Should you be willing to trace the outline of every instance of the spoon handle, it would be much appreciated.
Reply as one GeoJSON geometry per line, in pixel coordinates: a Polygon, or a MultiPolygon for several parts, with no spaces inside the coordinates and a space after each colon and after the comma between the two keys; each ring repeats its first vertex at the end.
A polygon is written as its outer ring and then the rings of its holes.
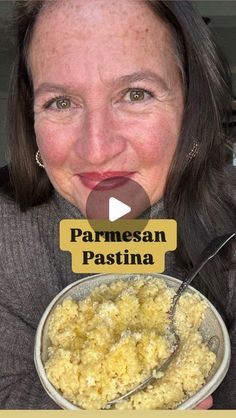
{"type": "MultiPolygon", "coordinates": [[[[193,267],[189,274],[188,278],[184,281],[178,289],[174,298],[173,299],[172,306],[169,312],[169,316],[172,322],[175,309],[176,305],[179,298],[188,286],[210,258],[217,254],[218,251],[230,240],[235,236],[236,236],[236,232],[226,235],[217,237],[211,241],[208,245],[203,251],[200,256],[198,262],[195,267],[193,267]]],[[[126,399],[143,389],[149,384],[156,380],[156,376],[155,376],[157,372],[163,372],[168,366],[174,357],[176,353],[179,348],[179,338],[173,326],[169,329],[173,334],[174,348],[169,358],[167,358],[161,367],[154,369],[151,375],[144,381],[128,392],[108,402],[102,409],[109,409],[115,404],[121,401],[126,399]]]]}
{"type": "Polygon", "coordinates": [[[172,307],[170,311],[170,317],[172,317],[174,313],[176,305],[180,297],[192,281],[201,270],[208,261],[217,254],[220,249],[229,241],[236,236],[236,232],[234,232],[223,236],[219,236],[213,239],[202,252],[195,266],[191,269],[187,278],[180,286],[177,291],[173,299],[173,303],[172,307]]]}

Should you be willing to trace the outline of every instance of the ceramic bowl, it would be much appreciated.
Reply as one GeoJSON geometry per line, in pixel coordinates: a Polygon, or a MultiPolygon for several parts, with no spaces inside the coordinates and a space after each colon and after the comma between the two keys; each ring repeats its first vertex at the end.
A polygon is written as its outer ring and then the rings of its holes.
{"type": "MultiPolygon", "coordinates": [[[[46,309],[39,323],[36,334],[34,354],[35,365],[42,384],[48,394],[62,409],[75,410],[81,409],[67,400],[66,400],[60,392],[51,384],[46,375],[44,365],[47,360],[49,343],[48,332],[48,327],[51,316],[57,304],[61,304],[64,299],[70,297],[77,300],[86,298],[94,288],[104,283],[109,284],[117,280],[131,280],[138,275],[125,274],[127,275],[117,274],[99,274],[81,279],[68,286],[59,293],[52,301],[46,309]]],[[[220,315],[208,299],[195,289],[189,285],[188,291],[191,293],[197,293],[207,302],[208,306],[205,316],[200,329],[203,339],[207,342],[213,337],[218,337],[216,347],[213,343],[212,349],[216,355],[216,361],[207,379],[205,384],[200,390],[177,407],[178,410],[192,409],[203,400],[215,391],[226,375],[230,361],[230,342],[228,333],[225,325],[220,315]]],[[[154,280],[164,279],[168,286],[177,289],[181,283],[181,281],[173,277],[161,274],[148,274],[149,278],[151,275],[154,280]]],[[[148,275],[139,275],[140,279],[148,275]]]]}

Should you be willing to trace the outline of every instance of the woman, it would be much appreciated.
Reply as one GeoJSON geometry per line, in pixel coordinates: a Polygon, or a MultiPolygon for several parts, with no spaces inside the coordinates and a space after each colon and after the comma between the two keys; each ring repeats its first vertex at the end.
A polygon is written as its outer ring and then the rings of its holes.
{"type": "MultiPolygon", "coordinates": [[[[1,261],[1,337],[0,344],[2,378],[0,390],[1,408],[57,408],[42,389],[35,372],[33,362],[33,341],[36,327],[43,312],[50,300],[64,287],[79,277],[71,271],[69,254],[60,252],[58,245],[58,222],[64,218],[84,217],[91,182],[95,185],[99,179],[122,173],[131,173],[133,179],[145,189],[152,205],[152,218],[175,218],[178,223],[178,250],[174,258],[166,261],[166,273],[184,277],[205,245],[214,236],[235,230],[235,178],[225,170],[223,119],[227,117],[231,100],[226,73],[207,28],[188,1],[145,1],[125,0],[110,2],[106,0],[26,1],[16,3],[17,53],[11,86],[9,123],[11,156],[8,181],[3,184],[0,208],[3,229],[0,237],[1,261]]],[[[233,265],[233,245],[229,246],[204,269],[195,285],[209,297],[224,317],[231,334],[233,351],[230,369],[226,378],[214,395],[213,408],[235,409],[236,333],[235,271],[233,265]]],[[[212,403],[209,399],[198,408],[209,408],[212,403]]]]}

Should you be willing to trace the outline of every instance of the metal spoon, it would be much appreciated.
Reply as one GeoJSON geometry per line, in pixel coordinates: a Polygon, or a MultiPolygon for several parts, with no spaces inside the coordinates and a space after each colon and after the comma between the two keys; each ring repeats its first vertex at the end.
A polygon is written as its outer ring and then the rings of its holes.
{"type": "Polygon", "coordinates": [[[195,277],[201,270],[209,260],[215,256],[222,247],[234,237],[236,236],[236,232],[221,236],[219,236],[213,239],[202,252],[195,266],[191,269],[187,278],[180,286],[177,291],[173,299],[171,307],[169,311],[170,324],[168,328],[168,339],[170,340],[173,350],[171,354],[164,362],[159,368],[153,369],[152,374],[141,383],[127,393],[108,402],[102,409],[110,409],[113,405],[117,403],[125,400],[129,398],[133,395],[142,390],[155,381],[156,381],[158,374],[163,373],[167,368],[175,356],[179,348],[179,337],[175,330],[174,321],[174,315],[176,310],[176,306],[178,301],[180,297],[195,277]]]}

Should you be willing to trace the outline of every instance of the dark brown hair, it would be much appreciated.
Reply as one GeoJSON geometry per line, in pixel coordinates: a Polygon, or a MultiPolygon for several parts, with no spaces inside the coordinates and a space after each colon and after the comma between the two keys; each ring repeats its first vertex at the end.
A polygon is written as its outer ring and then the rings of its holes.
{"type": "Polygon", "coordinates": [[[27,67],[27,51],[36,19],[43,5],[43,1],[27,1],[16,1],[12,27],[15,33],[15,59],[11,75],[8,106],[8,125],[9,143],[10,159],[9,170],[12,189],[11,191],[22,210],[26,210],[27,208],[41,203],[48,199],[52,191],[52,187],[45,171],[40,169],[35,162],[35,156],[37,149],[34,128],[33,99],[33,91],[31,81],[27,67]]]}
{"type": "MultiPolygon", "coordinates": [[[[230,110],[231,92],[227,69],[220,58],[218,51],[208,28],[200,16],[188,1],[167,1],[147,0],[147,5],[168,24],[176,43],[176,49],[184,76],[185,92],[185,109],[180,140],[170,168],[166,185],[165,200],[168,216],[177,220],[178,226],[178,247],[176,258],[178,265],[188,271],[207,242],[213,237],[236,229],[236,217],[235,202],[226,189],[230,187],[230,180],[235,189],[235,184],[232,175],[226,181],[224,141],[226,133],[221,121],[226,121],[230,110]],[[195,158],[189,161],[188,156],[195,141],[199,144],[199,150],[195,158]]],[[[16,30],[16,57],[11,82],[9,105],[9,129],[11,156],[10,164],[11,192],[23,211],[50,199],[52,187],[45,171],[39,168],[35,162],[35,154],[37,149],[33,123],[33,95],[31,82],[27,67],[27,51],[37,17],[46,1],[27,0],[16,2],[15,26],[16,30]]],[[[201,275],[201,283],[198,287],[219,306],[224,306],[228,289],[226,269],[229,267],[231,246],[212,260],[201,275]]]]}

